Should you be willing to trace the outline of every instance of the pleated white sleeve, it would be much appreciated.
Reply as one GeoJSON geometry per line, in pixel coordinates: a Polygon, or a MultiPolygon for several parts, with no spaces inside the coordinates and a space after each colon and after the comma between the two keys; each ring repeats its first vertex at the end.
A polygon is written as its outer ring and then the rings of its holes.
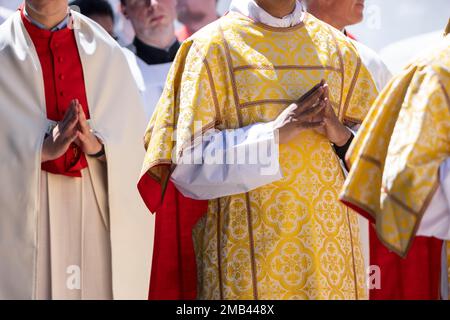
{"type": "Polygon", "coordinates": [[[282,174],[279,163],[279,151],[277,139],[277,134],[273,128],[273,122],[259,123],[238,129],[218,131],[208,131],[199,142],[195,143],[190,147],[184,149],[171,176],[172,181],[180,192],[187,197],[200,200],[207,200],[237,194],[245,193],[276,181],[282,179],[282,174]]]}
{"type": "Polygon", "coordinates": [[[418,230],[417,235],[422,236],[435,237],[444,240],[450,240],[450,158],[441,164],[439,172],[439,178],[440,184],[423,216],[418,230]]]}

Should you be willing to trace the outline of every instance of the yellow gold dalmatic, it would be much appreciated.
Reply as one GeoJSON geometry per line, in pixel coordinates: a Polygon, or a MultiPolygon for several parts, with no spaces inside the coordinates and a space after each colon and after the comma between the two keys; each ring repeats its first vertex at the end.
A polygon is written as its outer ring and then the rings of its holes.
{"type": "MultiPolygon", "coordinates": [[[[235,195],[209,201],[208,213],[198,222],[193,232],[198,272],[198,298],[204,299],[366,299],[364,263],[360,244],[357,216],[338,201],[338,194],[344,183],[344,175],[329,140],[310,129],[301,133],[295,142],[280,146],[280,163],[284,179],[244,194],[235,195]]],[[[239,128],[256,123],[272,121],[290,104],[323,79],[329,83],[332,106],[342,122],[362,123],[377,93],[372,77],[362,63],[353,45],[339,32],[307,14],[303,24],[289,28],[275,28],[256,23],[236,13],[230,13],[199,32],[183,44],[170,72],[164,92],[149,126],[146,137],[147,150],[145,171],[157,179],[163,177],[162,164],[171,164],[172,148],[179,154],[194,134],[194,122],[201,121],[204,130],[215,128],[219,130],[239,128]],[[177,138],[176,143],[171,140],[173,135],[177,138]]]]}
{"type": "Polygon", "coordinates": [[[399,75],[391,81],[379,96],[353,143],[349,152],[352,168],[342,193],[342,199],[360,209],[375,219],[379,239],[391,250],[402,256],[406,256],[414,238],[423,215],[430,202],[439,183],[438,172],[441,163],[450,156],[450,37],[446,36],[440,45],[427,55],[418,59],[411,64],[399,75]]]}

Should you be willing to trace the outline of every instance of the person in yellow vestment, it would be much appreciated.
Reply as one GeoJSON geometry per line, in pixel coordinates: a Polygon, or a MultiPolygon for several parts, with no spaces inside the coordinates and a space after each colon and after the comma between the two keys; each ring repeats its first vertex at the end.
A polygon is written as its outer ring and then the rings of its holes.
{"type": "MultiPolygon", "coordinates": [[[[380,92],[393,76],[387,67],[375,51],[366,46],[362,43],[356,40],[354,36],[348,32],[346,28],[352,25],[362,22],[364,18],[365,0],[302,0],[306,7],[307,11],[319,19],[342,31],[350,39],[357,49],[363,63],[368,68],[380,92]]],[[[367,277],[370,273],[371,260],[370,253],[376,250],[377,244],[382,245],[377,242],[370,242],[370,235],[374,232],[367,219],[359,215],[359,221],[361,240],[365,264],[365,268],[367,271],[367,277]]]]}
{"type": "Polygon", "coordinates": [[[375,223],[378,237],[387,248],[384,253],[377,255],[381,269],[381,290],[378,298],[413,299],[431,299],[448,298],[448,286],[445,263],[446,249],[441,240],[450,240],[450,175],[450,97],[450,37],[446,35],[439,47],[432,50],[412,63],[400,74],[392,80],[378,98],[349,150],[348,159],[351,166],[351,171],[341,195],[342,200],[356,210],[365,215],[375,223]],[[405,259],[396,258],[388,249],[405,259]],[[440,286],[440,281],[447,282],[440,286]]]}
{"type": "Polygon", "coordinates": [[[185,195],[195,199],[210,201],[207,212],[194,227],[193,235],[198,277],[197,298],[203,299],[366,299],[364,268],[360,244],[357,215],[339,202],[338,195],[345,177],[340,158],[352,139],[351,126],[362,122],[377,94],[376,86],[353,45],[343,34],[305,12],[300,2],[293,0],[233,1],[228,14],[202,29],[183,43],[171,69],[162,97],[150,122],[146,136],[147,152],[143,169],[143,177],[150,176],[165,185],[170,181],[185,195]],[[321,83],[308,98],[298,100],[323,79],[327,84],[321,83]],[[254,158],[256,148],[270,157],[254,158]]]}

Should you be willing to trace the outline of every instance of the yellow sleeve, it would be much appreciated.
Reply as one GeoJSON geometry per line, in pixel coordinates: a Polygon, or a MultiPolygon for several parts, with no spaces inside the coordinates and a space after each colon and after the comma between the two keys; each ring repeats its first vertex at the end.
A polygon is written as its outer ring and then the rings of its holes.
{"type": "Polygon", "coordinates": [[[213,41],[202,39],[197,41],[191,40],[184,43],[180,49],[169,73],[164,90],[149,124],[145,137],[146,155],[143,172],[147,172],[155,179],[167,178],[167,167],[171,167],[176,164],[178,158],[184,148],[192,143],[194,139],[201,138],[201,134],[209,129],[218,127],[221,122],[221,118],[219,104],[226,104],[226,95],[222,86],[217,85],[217,83],[226,83],[222,76],[226,73],[215,71],[219,69],[225,69],[224,64],[220,65],[219,61],[222,59],[220,46],[213,41]]]}
{"type": "Polygon", "coordinates": [[[355,162],[363,149],[365,155],[372,157],[383,163],[386,155],[379,152],[387,150],[394,126],[397,120],[400,109],[407,92],[409,86],[416,71],[416,66],[411,66],[402,73],[393,78],[386,86],[374,102],[347,154],[348,160],[352,166],[355,162]],[[378,138],[383,137],[383,139],[378,138]]]}
{"type": "MultiPolygon", "coordinates": [[[[439,166],[450,154],[450,107],[443,84],[439,75],[428,67],[416,73],[402,106],[393,132],[386,159],[382,182],[384,190],[381,199],[381,206],[383,210],[390,209],[391,218],[387,215],[381,222],[384,229],[383,224],[398,223],[400,233],[412,233],[416,222],[421,217],[429,203],[439,182],[438,175],[439,166]],[[398,217],[397,213],[403,210],[408,211],[403,218],[398,217]]],[[[390,230],[393,226],[386,226],[390,230]]]]}
{"type": "Polygon", "coordinates": [[[177,127],[176,138],[176,156],[180,155],[183,149],[194,142],[194,139],[199,139],[204,132],[210,129],[215,128],[220,124],[221,115],[219,103],[219,95],[222,99],[223,94],[219,90],[217,84],[223,81],[218,73],[213,75],[212,68],[217,65],[220,53],[220,49],[212,45],[197,45],[194,43],[186,61],[185,69],[181,78],[181,85],[179,97],[179,103],[177,127]]]}
{"type": "Polygon", "coordinates": [[[182,45],[169,71],[164,89],[149,123],[144,138],[144,143],[146,151],[142,173],[149,173],[155,180],[161,181],[162,170],[161,165],[171,165],[172,161],[172,151],[175,145],[174,143],[175,125],[178,117],[176,113],[177,109],[181,78],[184,70],[185,61],[192,44],[191,42],[185,42],[182,45]]]}
{"type": "Polygon", "coordinates": [[[417,72],[408,91],[393,132],[385,164],[382,181],[381,208],[381,214],[377,223],[377,229],[383,241],[387,243],[392,249],[402,254],[408,251],[416,232],[417,226],[439,183],[438,172],[440,164],[450,156],[450,115],[449,104],[440,77],[431,68],[427,67],[417,72]]]}

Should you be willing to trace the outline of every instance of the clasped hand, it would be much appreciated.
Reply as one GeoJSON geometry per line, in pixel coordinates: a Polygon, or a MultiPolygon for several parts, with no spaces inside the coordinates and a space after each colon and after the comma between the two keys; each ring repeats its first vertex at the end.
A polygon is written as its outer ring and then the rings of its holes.
{"type": "Polygon", "coordinates": [[[52,131],[45,139],[43,145],[41,162],[54,160],[62,156],[68,149],[72,143],[78,145],[83,152],[88,155],[92,155],[100,152],[102,148],[102,144],[90,128],[83,109],[78,100],[75,99],[71,101],[68,109],[64,116],[63,120],[58,123],[52,131]]]}
{"type": "Polygon", "coordinates": [[[288,106],[277,118],[274,122],[274,128],[278,130],[280,143],[287,143],[292,140],[302,131],[308,129],[313,129],[318,133],[327,137],[329,141],[339,147],[345,145],[351,136],[350,130],[341,123],[335,113],[331,105],[329,98],[329,87],[323,79],[320,83],[297,101],[288,106]]]}

